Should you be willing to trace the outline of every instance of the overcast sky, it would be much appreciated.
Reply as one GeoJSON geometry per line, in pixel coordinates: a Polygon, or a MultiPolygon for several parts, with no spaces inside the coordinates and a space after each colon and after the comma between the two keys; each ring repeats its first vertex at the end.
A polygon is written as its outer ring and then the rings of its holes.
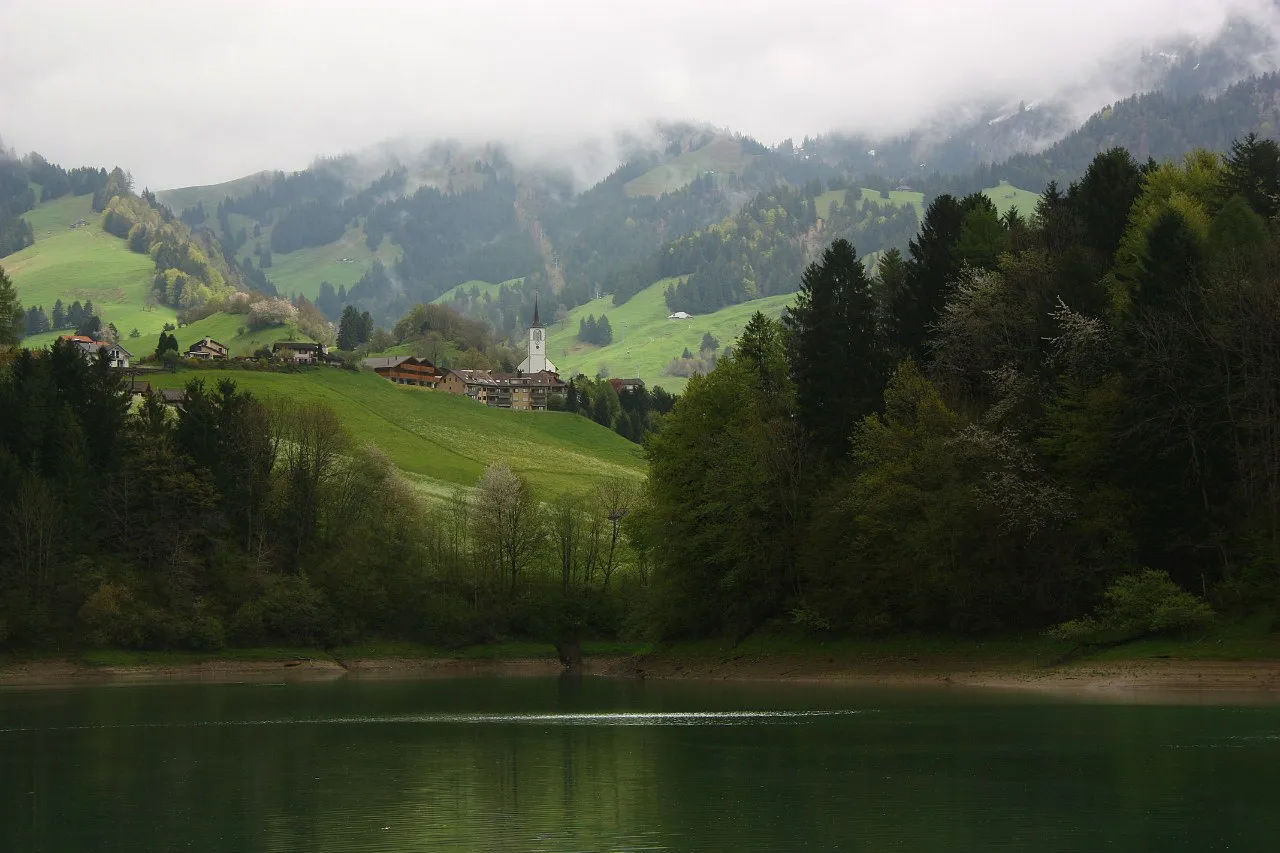
{"type": "Polygon", "coordinates": [[[654,119],[692,119],[740,130],[769,143],[839,129],[878,133],[900,131],[961,100],[986,96],[1034,100],[1087,77],[1107,57],[1179,33],[1211,34],[1232,9],[1273,9],[1273,0],[772,0],[539,0],[426,0],[153,2],[85,0],[0,0],[0,139],[21,152],[33,149],[64,165],[123,165],[153,188],[217,182],[266,168],[302,169],[316,155],[354,150],[396,135],[516,140],[541,151],[654,119]]]}

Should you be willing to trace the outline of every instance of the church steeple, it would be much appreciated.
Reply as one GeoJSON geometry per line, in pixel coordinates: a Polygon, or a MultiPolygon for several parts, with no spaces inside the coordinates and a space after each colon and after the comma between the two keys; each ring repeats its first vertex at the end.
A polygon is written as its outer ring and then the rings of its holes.
{"type": "Polygon", "coordinates": [[[533,315],[532,325],[531,328],[542,327],[539,319],[538,302],[538,296],[535,291],[535,305],[533,315]]]}

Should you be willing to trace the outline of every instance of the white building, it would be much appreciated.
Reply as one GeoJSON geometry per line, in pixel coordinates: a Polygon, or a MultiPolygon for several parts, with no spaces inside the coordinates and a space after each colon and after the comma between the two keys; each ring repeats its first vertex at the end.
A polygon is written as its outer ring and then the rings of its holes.
{"type": "Polygon", "coordinates": [[[691,315],[683,311],[679,311],[669,315],[668,320],[684,320],[691,319],[691,315]]]}
{"type": "Polygon", "coordinates": [[[61,337],[74,343],[87,359],[92,361],[97,358],[99,351],[103,350],[107,352],[109,366],[113,368],[129,368],[132,354],[118,343],[114,344],[106,341],[99,341],[89,337],[80,335],[63,336],[61,337]]]}
{"type": "Polygon", "coordinates": [[[532,323],[529,330],[528,347],[528,355],[517,367],[518,372],[526,374],[533,374],[543,372],[558,373],[556,366],[545,355],[546,342],[545,331],[539,319],[537,296],[535,293],[535,305],[532,323]]]}

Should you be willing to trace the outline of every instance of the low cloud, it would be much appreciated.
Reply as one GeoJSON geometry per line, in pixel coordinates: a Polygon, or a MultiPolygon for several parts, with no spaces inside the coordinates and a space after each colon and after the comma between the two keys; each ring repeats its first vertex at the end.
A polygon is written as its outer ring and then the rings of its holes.
{"type": "Polygon", "coordinates": [[[535,156],[559,152],[585,158],[592,141],[607,160],[615,134],[658,120],[702,120],[773,142],[837,129],[877,135],[901,132],[962,103],[1044,99],[1070,90],[1082,102],[1115,96],[1099,71],[1151,44],[1181,35],[1211,36],[1235,13],[1275,26],[1276,8],[1271,0],[905,0],[697,2],[657,0],[637,4],[597,0],[337,3],[294,0],[192,4],[165,2],[100,3],[47,0],[5,5],[5,49],[0,55],[0,134],[19,150],[36,149],[62,164],[125,165],[152,188],[216,182],[266,168],[302,168],[317,155],[361,149],[387,137],[504,140],[535,156]]]}

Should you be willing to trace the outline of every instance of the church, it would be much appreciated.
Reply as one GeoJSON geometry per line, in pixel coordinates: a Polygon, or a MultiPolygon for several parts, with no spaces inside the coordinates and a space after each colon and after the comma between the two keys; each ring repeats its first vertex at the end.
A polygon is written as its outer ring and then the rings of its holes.
{"type": "Polygon", "coordinates": [[[537,294],[535,294],[535,302],[532,323],[528,331],[528,355],[517,368],[518,373],[527,374],[546,372],[559,374],[557,368],[546,356],[546,340],[545,331],[540,321],[539,315],[537,294]]]}

